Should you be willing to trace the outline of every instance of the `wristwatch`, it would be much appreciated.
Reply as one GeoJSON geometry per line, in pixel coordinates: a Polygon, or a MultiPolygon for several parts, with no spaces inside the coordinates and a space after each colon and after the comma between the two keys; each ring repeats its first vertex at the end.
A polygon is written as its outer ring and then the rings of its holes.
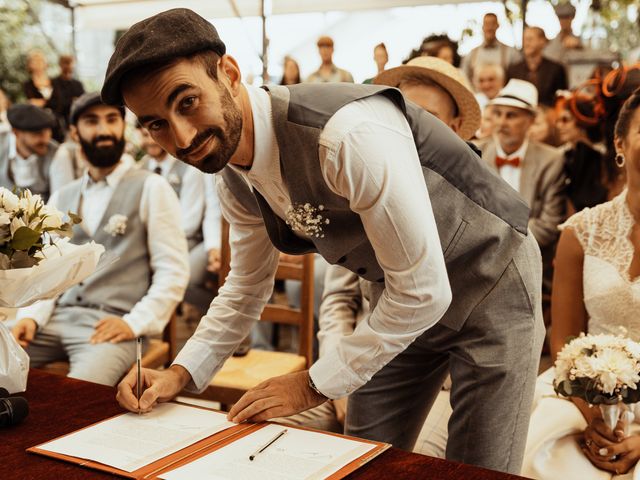
{"type": "Polygon", "coordinates": [[[328,397],[319,390],[315,385],[310,375],[308,375],[308,384],[311,389],[319,395],[323,397],[328,399],[328,397]]]}

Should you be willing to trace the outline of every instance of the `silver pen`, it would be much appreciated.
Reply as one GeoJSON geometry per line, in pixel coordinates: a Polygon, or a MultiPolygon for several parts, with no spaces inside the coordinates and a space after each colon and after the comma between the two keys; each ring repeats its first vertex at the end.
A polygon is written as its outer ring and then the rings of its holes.
{"type": "Polygon", "coordinates": [[[276,435],[267,443],[252,454],[249,457],[249,461],[253,461],[256,456],[261,453],[274,443],[286,433],[287,433],[288,429],[285,429],[281,431],[276,435]]]}
{"type": "Polygon", "coordinates": [[[141,412],[139,406],[140,399],[141,395],[141,370],[142,348],[142,337],[137,337],[136,350],[136,364],[137,370],[136,395],[138,402],[138,413],[140,416],[141,412]]]}

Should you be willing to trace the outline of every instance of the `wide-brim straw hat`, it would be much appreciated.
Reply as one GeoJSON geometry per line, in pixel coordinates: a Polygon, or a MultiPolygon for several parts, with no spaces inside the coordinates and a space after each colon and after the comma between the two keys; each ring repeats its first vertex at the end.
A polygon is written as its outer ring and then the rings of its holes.
{"type": "Polygon", "coordinates": [[[418,76],[427,78],[447,91],[456,104],[461,121],[459,136],[466,140],[471,138],[478,129],[481,121],[481,109],[463,74],[451,64],[437,57],[421,56],[413,59],[404,65],[383,71],[373,79],[373,84],[378,84],[398,87],[403,79],[408,76],[418,76]]]}

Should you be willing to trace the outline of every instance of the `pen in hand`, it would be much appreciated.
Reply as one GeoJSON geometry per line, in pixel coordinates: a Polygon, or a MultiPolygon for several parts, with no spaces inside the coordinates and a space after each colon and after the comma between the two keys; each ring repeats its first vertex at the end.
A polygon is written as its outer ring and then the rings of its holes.
{"type": "Polygon", "coordinates": [[[136,393],[136,397],[138,401],[138,414],[140,415],[141,413],[139,404],[141,396],[141,389],[142,391],[141,382],[141,369],[142,347],[142,337],[137,337],[136,350],[136,366],[137,370],[136,393]]]}
{"type": "Polygon", "coordinates": [[[276,435],[266,444],[260,448],[255,452],[249,456],[249,461],[253,461],[256,456],[261,453],[274,443],[285,434],[289,430],[285,429],[281,431],[276,435]]]}

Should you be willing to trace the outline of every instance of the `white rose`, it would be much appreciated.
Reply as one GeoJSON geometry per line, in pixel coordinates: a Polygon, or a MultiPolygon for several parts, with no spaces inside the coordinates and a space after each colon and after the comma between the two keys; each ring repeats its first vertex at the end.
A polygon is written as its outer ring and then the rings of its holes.
{"type": "Polygon", "coordinates": [[[43,224],[43,228],[52,228],[57,229],[61,227],[64,222],[62,213],[56,209],[52,207],[45,205],[42,210],[40,214],[44,217],[43,224]]]}
{"type": "Polygon", "coordinates": [[[14,217],[10,225],[10,232],[12,237],[13,237],[15,233],[19,228],[27,226],[24,221],[20,218],[16,217],[14,217]]]}
{"type": "Polygon", "coordinates": [[[33,215],[35,211],[43,202],[40,195],[32,195],[29,190],[25,190],[22,195],[19,202],[19,207],[24,211],[27,216],[33,215]]]}
{"type": "Polygon", "coordinates": [[[7,212],[3,210],[0,210],[0,227],[3,226],[10,225],[12,216],[7,212]]]}
{"type": "Polygon", "coordinates": [[[14,194],[9,190],[0,186],[0,202],[3,209],[8,212],[15,212],[19,207],[19,200],[18,196],[14,194]]]}

